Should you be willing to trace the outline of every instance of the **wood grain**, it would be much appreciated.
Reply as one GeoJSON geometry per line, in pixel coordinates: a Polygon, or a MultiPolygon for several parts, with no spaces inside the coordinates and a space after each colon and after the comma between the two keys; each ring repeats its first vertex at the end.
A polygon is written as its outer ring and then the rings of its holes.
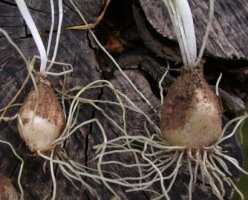
{"type": "MultiPolygon", "coordinates": [[[[227,59],[248,59],[248,51],[247,47],[248,39],[248,28],[247,24],[248,20],[248,2],[245,0],[239,0],[235,1],[229,0],[219,0],[215,2],[215,17],[213,22],[213,26],[207,45],[205,54],[210,56],[227,59]]],[[[154,0],[140,0],[141,7],[142,7],[148,21],[155,30],[164,37],[175,40],[175,36],[173,28],[168,13],[164,4],[162,1],[154,0]]],[[[205,30],[208,18],[208,1],[196,0],[189,1],[194,19],[197,42],[198,49],[201,45],[205,30]]]]}
{"type": "MultiPolygon", "coordinates": [[[[109,61],[103,61],[103,55],[97,49],[86,31],[63,31],[56,60],[61,62],[72,63],[74,71],[69,77],[70,87],[77,86],[84,86],[92,81],[104,78],[109,80],[121,91],[127,95],[145,112],[159,124],[159,120],[149,108],[134,91],[130,85],[116,69],[112,67],[113,71],[108,78],[104,75],[104,66],[108,67],[114,65],[109,61]]],[[[30,153],[26,146],[17,133],[16,121],[0,123],[0,139],[8,141],[12,144],[25,161],[24,172],[21,180],[25,194],[25,200],[51,198],[52,184],[48,164],[43,171],[44,160],[30,153]]],[[[24,63],[13,47],[9,44],[2,34],[0,35],[0,108],[4,107],[17,92],[27,75],[27,71],[24,63]]],[[[9,32],[13,39],[29,59],[38,54],[35,44],[13,0],[1,0],[0,5],[0,26],[9,32]]],[[[93,146],[102,142],[102,137],[97,126],[93,124],[79,129],[66,143],[65,150],[71,158],[83,164],[96,168],[96,162],[88,162],[96,155],[93,146]]],[[[145,52],[141,66],[131,63],[132,67],[124,71],[151,102],[154,107],[159,110],[160,102],[154,90],[158,86],[150,80],[161,76],[162,72],[149,66],[153,65],[152,58],[157,57],[142,45],[131,47],[135,50],[141,47],[145,52]],[[153,77],[148,77],[147,70],[153,77]]],[[[47,43],[50,26],[50,10],[49,1],[32,0],[27,2],[35,22],[36,22],[45,44],[47,43]]],[[[57,198],[66,200],[73,199],[95,199],[85,188],[75,189],[70,182],[64,178],[58,169],[56,175],[58,185],[57,198]]],[[[17,179],[20,163],[7,146],[0,144],[0,171],[10,177],[17,189],[17,179]]],[[[105,128],[108,138],[114,138],[121,134],[101,114],[86,103],[80,109],[79,123],[94,118],[100,119],[105,128]]],[[[104,1],[90,0],[78,0],[75,1],[87,18],[88,22],[94,22],[104,5],[104,1]]],[[[239,58],[247,58],[247,50],[233,38],[234,45],[229,44],[231,39],[229,35],[227,45],[230,49],[227,54],[215,49],[209,44],[208,51],[218,57],[230,58],[233,51],[239,58]]],[[[187,170],[181,170],[177,181],[170,194],[173,199],[187,199],[187,185],[189,178],[187,170]]],[[[81,21],[68,2],[64,0],[64,17],[63,26],[67,27],[81,24],[81,21]]],[[[141,115],[127,114],[128,129],[132,135],[144,134],[144,126],[140,123],[141,115]]],[[[113,185],[116,190],[123,200],[131,200],[138,199],[142,200],[151,199],[152,195],[146,192],[127,193],[124,187],[113,185]]],[[[194,186],[193,199],[217,199],[210,191],[209,187],[199,183],[194,186]]],[[[242,164],[242,154],[236,140],[233,136],[222,146],[242,164]]],[[[101,100],[114,100],[115,97],[112,92],[106,89],[86,92],[83,97],[101,100]]],[[[84,179],[95,188],[101,196],[101,200],[108,200],[113,196],[104,186],[97,184],[88,178],[84,179]]],[[[121,123],[121,112],[118,108],[99,104],[104,109],[117,121],[121,123]]],[[[134,176],[138,172],[125,169],[120,170],[116,165],[105,169],[113,172],[118,171],[124,176],[134,176]]],[[[143,8],[152,25],[159,23],[157,30],[162,26],[161,21],[156,21],[156,15],[148,17],[149,8],[150,4],[147,0],[147,11],[143,8]]],[[[30,81],[16,102],[22,102],[32,86],[30,81]]],[[[114,154],[112,158],[128,163],[132,156],[128,155],[119,156],[114,154]]],[[[173,36],[172,32],[167,32],[170,28],[164,25],[164,35],[173,36]]],[[[166,18],[166,13],[162,10],[157,9],[153,14],[160,14],[166,18]]],[[[238,171],[230,166],[235,178],[241,176],[238,171]]],[[[247,33],[247,29],[243,28],[242,19],[240,25],[244,31],[238,36],[244,38],[243,34],[247,33]]],[[[140,59],[138,55],[131,53],[133,61],[140,59]]],[[[12,110],[7,114],[11,115],[17,112],[18,108],[12,110]]],[[[232,195],[232,188],[225,199],[230,199],[232,195]]],[[[153,188],[160,192],[160,185],[154,185],[153,188]]],[[[236,1],[229,1],[230,5],[234,5],[236,1]]],[[[237,1],[243,3],[243,9],[248,7],[241,1],[237,1]]],[[[202,17],[204,23],[207,12],[202,17]]],[[[128,7],[129,12],[132,13],[132,7],[128,7]]],[[[129,14],[129,18],[134,21],[133,16],[129,14]]],[[[220,12],[230,7],[221,8],[220,12]]],[[[220,38],[221,34],[212,36],[220,38]]],[[[137,44],[141,43],[139,37],[137,44]]],[[[196,0],[195,7],[199,4],[196,0]]],[[[216,41],[214,45],[220,45],[216,41]]],[[[55,7],[57,11],[57,1],[55,7]]],[[[132,1],[132,4],[138,2],[132,1]]],[[[160,67],[163,65],[156,64],[160,67]]]]}

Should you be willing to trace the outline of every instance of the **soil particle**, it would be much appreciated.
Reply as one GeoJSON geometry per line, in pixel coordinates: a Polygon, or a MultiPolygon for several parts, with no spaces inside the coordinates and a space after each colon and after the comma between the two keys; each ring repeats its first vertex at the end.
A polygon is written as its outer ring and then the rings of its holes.
{"type": "Polygon", "coordinates": [[[203,76],[202,66],[194,68],[190,68],[188,67],[182,68],[180,75],[171,87],[168,92],[165,98],[164,103],[161,109],[161,123],[161,129],[166,126],[166,129],[173,129],[185,125],[186,113],[192,106],[195,93],[194,91],[197,89],[207,89],[207,84],[203,76]]]}
{"type": "MultiPolygon", "coordinates": [[[[38,91],[38,100],[35,88],[32,89],[25,100],[20,110],[20,116],[26,108],[30,110],[33,111],[35,110],[36,103],[37,104],[36,115],[40,116],[41,118],[46,119],[50,122],[54,123],[56,125],[62,121],[65,121],[63,114],[63,111],[60,105],[48,80],[38,75],[36,78],[37,85],[38,91]]],[[[22,123],[28,123],[28,120],[26,120],[22,123]]]]}

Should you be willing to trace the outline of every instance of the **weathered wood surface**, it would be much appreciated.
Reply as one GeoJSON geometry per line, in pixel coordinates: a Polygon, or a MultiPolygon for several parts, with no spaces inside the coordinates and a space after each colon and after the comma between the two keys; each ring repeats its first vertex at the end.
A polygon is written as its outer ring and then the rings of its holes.
{"type": "MultiPolygon", "coordinates": [[[[52,187],[51,177],[49,172],[49,168],[46,168],[46,172],[43,171],[43,166],[44,160],[30,153],[23,142],[18,135],[16,127],[16,121],[6,123],[1,123],[1,130],[0,139],[10,141],[12,145],[16,148],[18,153],[24,158],[25,164],[22,181],[25,193],[25,199],[43,199],[50,196],[52,187]]],[[[57,60],[73,64],[74,72],[71,76],[74,85],[85,85],[94,80],[99,79],[100,75],[97,70],[98,64],[94,53],[90,46],[86,32],[62,32],[61,39],[57,60]]],[[[5,38],[1,35],[0,43],[1,49],[0,59],[1,61],[1,107],[6,106],[8,102],[14,95],[20,87],[27,74],[26,67],[18,54],[9,44],[5,38]]],[[[0,11],[1,15],[0,19],[1,27],[5,29],[7,27],[8,32],[27,57],[30,59],[37,54],[37,49],[29,32],[13,0],[9,3],[0,1],[0,11]]],[[[50,26],[50,6],[49,1],[29,1],[28,4],[35,21],[38,25],[40,33],[49,32],[50,26]]],[[[20,166],[19,162],[13,155],[9,148],[5,145],[0,145],[0,161],[1,169],[7,176],[11,177],[16,187],[18,171],[20,166]]],[[[67,142],[66,147],[67,151],[71,152],[71,156],[80,159],[80,163],[84,163],[85,153],[85,138],[90,126],[80,129],[77,136],[73,137],[67,142]],[[83,143],[78,143],[78,136],[83,143]]],[[[71,184],[64,178],[60,180],[61,175],[57,174],[59,187],[57,195],[57,199],[87,199],[87,193],[83,190],[75,190],[71,184]]],[[[99,3],[88,1],[83,3],[85,12],[88,19],[94,20],[102,6],[103,2],[99,1],[99,3]]],[[[65,3],[64,8],[64,20],[63,24],[66,26],[81,22],[74,12],[65,3]]],[[[79,119],[83,121],[92,118],[92,108],[85,106],[84,114],[79,119]]],[[[26,88],[18,102],[21,102],[29,90],[30,85],[26,88]]],[[[47,41],[48,35],[44,34],[44,41],[47,41]]],[[[99,94],[93,93],[87,96],[96,96],[99,94]]],[[[57,3],[54,4],[57,8],[57,3]]]]}
{"type": "MultiPolygon", "coordinates": [[[[248,59],[248,51],[247,47],[248,39],[248,28],[247,24],[248,12],[248,2],[245,0],[239,0],[235,1],[229,0],[219,0],[215,2],[215,17],[213,23],[213,28],[210,34],[206,49],[206,53],[212,56],[226,59],[230,59],[234,58],[239,59],[248,59]]],[[[165,37],[175,40],[175,36],[174,31],[172,27],[168,13],[162,1],[152,0],[140,0],[141,5],[148,21],[155,29],[158,33],[165,37]]],[[[198,47],[201,45],[205,30],[208,18],[208,1],[197,0],[189,1],[193,13],[198,47]]]]}
{"type": "MultiPolygon", "coordinates": [[[[117,58],[127,73],[151,102],[155,108],[159,109],[159,102],[157,90],[157,81],[162,75],[167,58],[171,61],[180,61],[180,55],[173,54],[173,49],[177,52],[173,42],[159,40],[165,47],[168,43],[167,50],[172,51],[172,56],[160,56],[164,59],[159,60],[152,49],[144,46],[144,38],[136,34],[141,22],[134,21],[135,9],[131,7],[138,2],[131,1],[115,1],[109,8],[108,13],[113,9],[117,9],[115,28],[121,32],[121,36],[128,44],[124,57],[117,58]],[[148,68],[155,62],[160,67],[153,71],[148,68]]],[[[114,85],[126,94],[146,112],[152,114],[146,104],[140,99],[120,73],[116,71],[112,64],[96,47],[87,31],[62,31],[57,60],[73,64],[74,71],[70,76],[72,86],[84,86],[92,81],[102,78],[110,79],[114,85]]],[[[52,184],[48,165],[44,173],[43,168],[44,160],[31,154],[17,133],[16,121],[0,123],[0,139],[8,141],[15,147],[17,151],[25,160],[24,172],[22,178],[25,195],[25,199],[43,199],[51,196],[52,184]]],[[[14,96],[26,77],[27,73],[24,63],[17,53],[0,33],[0,102],[0,107],[6,106],[10,99],[14,96]]],[[[13,0],[0,1],[0,26],[8,32],[27,57],[31,59],[34,55],[38,54],[37,49],[29,32],[13,0]]],[[[102,137],[96,125],[88,125],[81,129],[66,142],[66,150],[70,157],[83,164],[95,167],[95,163],[87,163],[94,155],[93,146],[102,142],[102,137]]],[[[49,1],[32,0],[27,2],[33,17],[46,43],[50,26],[50,8],[49,1]]],[[[0,170],[11,178],[17,188],[18,171],[20,164],[11,151],[8,146],[0,144],[0,170]]],[[[95,199],[88,191],[75,189],[70,182],[65,179],[58,170],[56,175],[58,183],[57,199],[95,199]]],[[[79,121],[81,122],[93,118],[98,118],[103,124],[109,138],[113,138],[119,135],[118,131],[103,118],[101,114],[88,105],[84,105],[81,109],[79,121]]],[[[105,1],[87,0],[76,0],[77,3],[89,22],[94,22],[103,6],[105,1]]],[[[175,186],[172,190],[171,195],[174,199],[182,199],[187,193],[187,187],[183,183],[189,179],[187,171],[181,171],[175,186]]],[[[66,0],[65,2],[63,27],[80,24],[80,20],[66,0]]],[[[114,186],[123,200],[150,199],[152,195],[142,192],[126,193],[124,187],[114,186]]],[[[199,184],[194,187],[193,199],[217,199],[210,193],[208,188],[199,184]]],[[[128,126],[132,134],[144,134],[143,126],[139,122],[139,116],[131,115],[128,119],[128,126]]],[[[239,146],[233,137],[225,146],[235,158],[242,162],[242,157],[239,146]]],[[[107,90],[88,92],[85,97],[96,99],[114,99],[113,94],[107,90]]],[[[112,197],[105,187],[95,183],[89,179],[85,179],[96,188],[103,200],[108,200],[112,197]]],[[[235,41],[237,57],[247,58],[248,53],[237,41],[230,36],[227,45],[235,41]]],[[[209,45],[207,50],[217,57],[230,58],[230,54],[224,54],[220,51],[213,51],[209,45]]],[[[121,121],[118,108],[109,108],[109,112],[117,121],[121,121]]],[[[26,88],[17,102],[22,102],[30,89],[31,83],[26,88]]],[[[131,176],[137,173],[130,170],[123,170],[124,176],[131,176]]],[[[219,35],[210,39],[223,46],[226,41],[218,41],[219,35]]],[[[239,174],[235,169],[231,169],[235,178],[239,178],[239,174]]],[[[118,166],[112,166],[109,171],[119,170],[118,166]]],[[[232,20],[231,16],[227,11],[226,20],[232,20]]],[[[120,157],[119,160],[128,160],[130,157],[120,157]]],[[[201,6],[205,8],[204,23],[206,14],[206,3],[201,6]]],[[[165,86],[170,84],[170,80],[166,80],[165,86]]],[[[11,115],[19,109],[13,109],[11,115]]],[[[101,105],[105,110],[108,106],[101,105]]],[[[227,194],[227,199],[233,195],[227,194]]],[[[220,16],[226,12],[221,11],[220,16]]],[[[159,186],[153,186],[159,190],[159,186]]]]}

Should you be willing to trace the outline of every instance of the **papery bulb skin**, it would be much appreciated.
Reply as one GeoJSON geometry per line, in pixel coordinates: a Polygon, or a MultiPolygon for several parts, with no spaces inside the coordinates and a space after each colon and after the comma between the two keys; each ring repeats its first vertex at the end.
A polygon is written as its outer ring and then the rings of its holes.
{"type": "Polygon", "coordinates": [[[221,118],[222,108],[219,97],[210,89],[204,77],[202,67],[196,67],[192,68],[186,67],[188,68],[183,68],[180,75],[168,91],[161,109],[161,121],[160,125],[162,137],[171,145],[178,146],[183,146],[192,149],[200,149],[208,146],[217,141],[221,134],[222,130],[222,120],[221,118]]]}
{"type": "Polygon", "coordinates": [[[58,138],[62,132],[65,126],[65,119],[62,107],[61,106],[57,99],[49,81],[45,78],[40,75],[36,76],[36,80],[38,91],[38,97],[35,88],[32,88],[25,100],[19,112],[18,125],[18,130],[21,136],[26,143],[29,148],[32,152],[42,151],[43,152],[47,151],[53,148],[52,144],[56,138],[58,138]]]}

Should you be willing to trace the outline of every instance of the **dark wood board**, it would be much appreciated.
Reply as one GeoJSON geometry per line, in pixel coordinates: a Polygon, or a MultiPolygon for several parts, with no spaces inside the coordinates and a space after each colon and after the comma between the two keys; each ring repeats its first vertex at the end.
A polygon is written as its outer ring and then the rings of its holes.
{"type": "MultiPolygon", "coordinates": [[[[206,53],[212,56],[226,59],[230,59],[234,58],[239,59],[248,59],[248,51],[246,45],[248,42],[248,28],[247,24],[248,18],[248,2],[245,0],[239,0],[235,1],[229,0],[219,0],[215,2],[215,17],[213,23],[213,27],[207,44],[206,53]]],[[[165,37],[175,40],[175,36],[169,16],[166,7],[162,1],[152,0],[140,0],[140,3],[148,21],[155,30],[160,34],[165,37]]],[[[197,43],[198,49],[202,43],[202,39],[204,35],[207,22],[208,18],[208,1],[196,0],[190,0],[189,3],[191,7],[194,20],[195,28],[197,39],[197,43]]]]}
{"type": "MultiPolygon", "coordinates": [[[[112,3],[107,12],[107,19],[112,22],[108,16],[111,9],[124,10],[119,12],[121,18],[115,17],[119,25],[103,22],[101,26],[106,25],[107,29],[117,29],[125,42],[125,51],[118,54],[114,54],[120,64],[128,75],[152,103],[155,108],[159,110],[159,97],[157,93],[157,82],[164,70],[167,59],[176,62],[180,61],[177,48],[172,42],[156,38],[161,44],[172,51],[171,56],[158,55],[163,59],[158,59],[156,53],[145,45],[142,37],[139,33],[136,23],[134,5],[138,7],[138,1],[130,0],[124,2],[120,0],[112,3]],[[149,67],[155,59],[158,66],[155,70],[149,67]],[[123,54],[124,59],[120,60],[123,54]]],[[[158,119],[152,115],[152,112],[134,91],[108,58],[102,53],[93,41],[88,31],[62,31],[59,49],[56,60],[73,64],[74,71],[69,77],[71,86],[84,86],[91,82],[102,78],[109,80],[119,89],[127,95],[159,124],[158,119]]],[[[43,168],[44,160],[34,155],[29,151],[17,132],[15,120],[11,122],[0,122],[0,139],[8,141],[12,144],[25,161],[24,172],[21,180],[25,194],[25,200],[51,198],[52,184],[48,164],[44,173],[43,168]]],[[[24,63],[16,51],[8,42],[2,34],[0,35],[0,107],[5,107],[19,89],[27,75],[27,70],[24,63]]],[[[7,31],[15,42],[29,59],[38,54],[37,49],[28,29],[23,20],[13,0],[2,0],[0,4],[0,26],[7,31]]],[[[78,130],[66,143],[65,149],[70,157],[81,163],[95,168],[97,163],[87,162],[96,155],[92,146],[102,143],[102,137],[96,125],[88,125],[78,130]]],[[[46,44],[50,27],[50,8],[49,1],[32,0],[26,2],[46,44]]],[[[76,190],[71,183],[64,178],[58,169],[56,174],[58,187],[57,199],[96,199],[90,193],[83,188],[76,190]]],[[[17,188],[17,178],[20,164],[7,145],[0,145],[0,171],[7,175],[17,188]]],[[[100,119],[110,139],[120,134],[101,114],[89,105],[82,105],[79,120],[81,122],[94,118],[100,119]]],[[[232,58],[232,51],[239,58],[247,58],[248,53],[236,39],[228,37],[227,47],[230,48],[225,55],[222,51],[214,51],[211,45],[207,47],[208,53],[216,57],[227,58],[232,58]],[[230,46],[232,40],[237,47],[230,46]]],[[[75,1],[85,15],[88,22],[94,22],[104,6],[104,1],[90,0],[78,0],[75,1]]],[[[183,195],[187,195],[187,184],[189,177],[187,171],[182,170],[176,183],[171,193],[172,199],[184,199],[183,195]]],[[[81,24],[82,22],[68,1],[64,1],[64,17],[63,26],[66,27],[81,24]]],[[[112,185],[123,200],[146,199],[151,199],[151,194],[143,192],[126,193],[124,187],[112,185]]],[[[132,135],[144,134],[144,127],[139,123],[140,115],[128,115],[128,126],[132,135]]],[[[200,184],[194,187],[194,199],[216,199],[208,187],[200,184]]],[[[104,89],[87,92],[84,97],[101,100],[115,99],[112,92],[104,89]]],[[[224,145],[241,164],[242,162],[242,154],[238,143],[234,137],[224,145]]],[[[102,185],[97,184],[87,177],[86,181],[94,187],[100,195],[102,200],[108,200],[112,198],[112,194],[102,185]]],[[[109,115],[121,122],[119,109],[103,105],[104,109],[108,110],[109,115]]],[[[30,89],[31,82],[25,88],[17,102],[22,102],[30,89]]],[[[130,176],[134,175],[138,172],[123,170],[123,175],[130,176]]],[[[241,174],[235,169],[231,169],[236,180],[241,174]]],[[[218,44],[220,35],[214,35],[211,40],[218,44]]],[[[127,161],[131,158],[127,155],[116,159],[127,161]]],[[[119,170],[117,165],[106,169],[112,171],[119,170]]],[[[234,190],[230,190],[225,199],[230,199],[234,190]]],[[[205,13],[202,17],[204,22],[206,21],[206,6],[204,2],[205,13]]],[[[102,27],[96,30],[97,34],[101,33],[102,27]]],[[[154,185],[154,189],[160,190],[158,185],[154,185]]],[[[217,5],[216,13],[220,12],[217,5]]],[[[8,114],[14,114],[17,109],[8,114]]],[[[239,37],[245,38],[243,34],[239,37]]],[[[57,0],[55,6],[57,10],[57,0]]]]}

